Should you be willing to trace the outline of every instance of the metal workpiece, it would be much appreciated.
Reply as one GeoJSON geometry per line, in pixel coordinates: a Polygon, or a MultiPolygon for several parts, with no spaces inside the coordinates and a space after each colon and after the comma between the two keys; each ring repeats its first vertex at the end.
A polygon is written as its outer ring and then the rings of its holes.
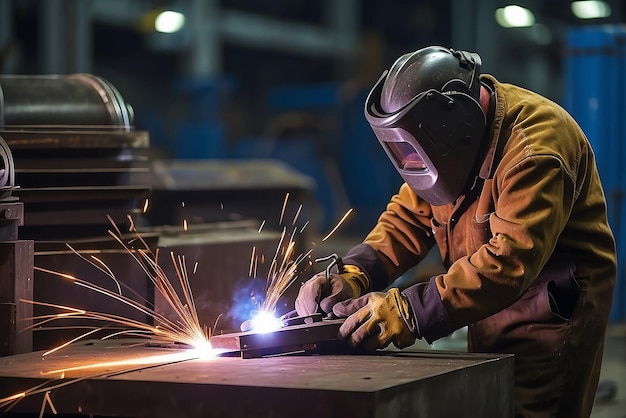
{"type": "MultiPolygon", "coordinates": [[[[378,352],[368,355],[294,355],[245,359],[237,357],[200,358],[190,350],[150,347],[142,343],[106,340],[78,343],[43,358],[40,352],[0,358],[0,398],[25,390],[53,378],[62,378],[54,383],[62,384],[48,394],[59,415],[147,417],[295,417],[301,418],[338,417],[386,418],[401,417],[473,417],[512,417],[513,356],[429,351],[378,352]]],[[[12,413],[37,414],[41,409],[45,391],[23,398],[11,408],[12,413]]]]}
{"type": "Polygon", "coordinates": [[[250,358],[290,353],[325,352],[346,352],[351,351],[346,343],[339,342],[337,338],[339,328],[345,319],[334,319],[311,323],[287,326],[271,332],[259,332],[251,331],[217,335],[211,337],[211,344],[213,348],[240,352],[242,358],[250,358]]]}

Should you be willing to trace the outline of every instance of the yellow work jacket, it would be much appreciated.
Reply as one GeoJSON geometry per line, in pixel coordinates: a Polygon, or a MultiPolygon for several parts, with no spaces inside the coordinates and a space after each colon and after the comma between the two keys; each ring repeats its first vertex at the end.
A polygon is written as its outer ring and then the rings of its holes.
{"type": "Polygon", "coordinates": [[[616,256],[614,239],[608,224],[605,199],[591,146],[580,128],[568,113],[555,103],[537,94],[516,86],[499,82],[491,76],[484,75],[480,78],[495,91],[495,114],[489,128],[488,142],[479,176],[472,185],[480,190],[469,190],[454,203],[442,206],[431,206],[414,193],[406,183],[402,185],[362,244],[350,251],[343,261],[361,267],[370,278],[372,290],[381,290],[425,257],[433,245],[438,245],[447,272],[433,278],[422,286],[412,302],[421,336],[431,342],[459,328],[492,315],[518,300],[537,278],[556,248],[567,251],[575,262],[575,278],[586,297],[585,311],[604,324],[608,316],[616,273],[616,256]]]}

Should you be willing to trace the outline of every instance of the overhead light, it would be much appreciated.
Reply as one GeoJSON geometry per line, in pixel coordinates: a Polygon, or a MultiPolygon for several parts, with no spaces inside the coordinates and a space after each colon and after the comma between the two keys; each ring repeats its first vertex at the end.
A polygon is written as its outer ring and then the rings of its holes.
{"type": "Polygon", "coordinates": [[[516,5],[510,5],[502,8],[498,8],[495,13],[495,19],[499,25],[506,28],[519,27],[528,27],[534,25],[535,21],[535,16],[530,10],[516,5]]]}
{"type": "Polygon", "coordinates": [[[164,11],[158,14],[156,18],[154,23],[154,27],[157,32],[166,33],[171,33],[178,32],[184,26],[185,22],[185,17],[183,13],[167,10],[169,11],[164,11]]]}
{"type": "Polygon", "coordinates": [[[571,9],[573,13],[577,18],[582,19],[588,19],[605,18],[611,15],[611,8],[609,4],[604,1],[592,0],[587,0],[583,1],[573,1],[571,4],[571,9]]]}

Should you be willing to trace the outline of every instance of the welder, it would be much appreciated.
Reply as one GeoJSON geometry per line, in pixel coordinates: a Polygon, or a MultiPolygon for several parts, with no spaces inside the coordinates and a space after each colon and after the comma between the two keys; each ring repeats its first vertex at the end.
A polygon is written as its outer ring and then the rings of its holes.
{"type": "Polygon", "coordinates": [[[419,338],[431,343],[467,325],[469,352],[510,353],[515,355],[514,397],[516,417],[589,417],[598,381],[616,274],[616,244],[607,220],[605,196],[589,141],[572,117],[556,103],[529,90],[499,81],[490,74],[481,74],[480,55],[433,45],[399,57],[372,88],[365,104],[365,116],[377,138],[404,181],[364,240],[342,257],[343,269],[327,278],[323,271],[302,284],[295,305],[299,316],[319,311],[345,318],[338,335],[352,345],[372,350],[393,344],[399,348],[411,347],[419,338]],[[446,272],[401,289],[391,286],[394,280],[422,261],[436,244],[446,272]]]}

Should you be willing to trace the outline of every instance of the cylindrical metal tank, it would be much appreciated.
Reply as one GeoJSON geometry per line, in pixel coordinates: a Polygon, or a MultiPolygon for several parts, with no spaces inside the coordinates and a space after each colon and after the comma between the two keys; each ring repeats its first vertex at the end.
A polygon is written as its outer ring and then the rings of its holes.
{"type": "Polygon", "coordinates": [[[133,123],[133,108],[125,102],[116,88],[103,78],[94,75],[80,73],[65,75],[0,75],[0,128],[23,126],[44,126],[48,128],[59,126],[117,127],[128,130],[133,123]]]}

